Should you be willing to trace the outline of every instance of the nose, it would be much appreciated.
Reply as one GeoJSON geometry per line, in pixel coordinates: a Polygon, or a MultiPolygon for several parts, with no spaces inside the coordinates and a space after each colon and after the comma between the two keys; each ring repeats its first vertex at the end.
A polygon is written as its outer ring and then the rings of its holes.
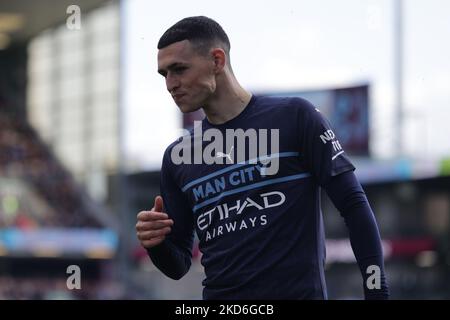
{"type": "Polygon", "coordinates": [[[166,84],[167,90],[171,93],[177,89],[180,85],[179,80],[175,77],[168,75],[166,78],[166,84]]]}

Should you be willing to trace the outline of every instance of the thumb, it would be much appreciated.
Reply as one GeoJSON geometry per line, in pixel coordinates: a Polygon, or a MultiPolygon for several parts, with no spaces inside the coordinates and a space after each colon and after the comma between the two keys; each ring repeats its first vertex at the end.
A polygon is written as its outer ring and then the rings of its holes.
{"type": "Polygon", "coordinates": [[[161,196],[157,196],[156,198],[155,196],[155,199],[153,211],[159,212],[163,212],[163,198],[161,196]]]}

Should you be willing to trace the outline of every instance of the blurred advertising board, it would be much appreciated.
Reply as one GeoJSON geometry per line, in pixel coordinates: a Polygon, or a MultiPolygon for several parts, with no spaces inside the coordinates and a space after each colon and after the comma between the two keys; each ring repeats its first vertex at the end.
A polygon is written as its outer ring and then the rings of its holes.
{"type": "Polygon", "coordinates": [[[109,259],[114,257],[118,244],[118,237],[113,231],[106,229],[97,229],[85,228],[81,229],[45,228],[26,230],[15,228],[6,228],[0,231],[0,256],[24,256],[47,257],[76,257],[78,256],[95,259],[109,259]]]}

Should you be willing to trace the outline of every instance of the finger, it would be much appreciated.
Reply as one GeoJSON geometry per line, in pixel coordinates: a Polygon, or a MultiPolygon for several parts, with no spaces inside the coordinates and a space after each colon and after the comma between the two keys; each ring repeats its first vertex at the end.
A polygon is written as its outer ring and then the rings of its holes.
{"type": "Polygon", "coordinates": [[[171,228],[169,227],[164,228],[158,230],[142,231],[137,232],[137,236],[139,240],[143,241],[147,240],[151,240],[151,239],[167,235],[169,232],[170,234],[171,228]]]}
{"type": "Polygon", "coordinates": [[[166,220],[146,221],[138,221],[136,225],[136,230],[139,231],[145,231],[161,229],[165,227],[169,227],[173,225],[173,220],[171,219],[166,219],[166,220]]]}
{"type": "Polygon", "coordinates": [[[156,230],[161,229],[167,227],[171,227],[173,224],[173,220],[169,219],[165,219],[167,220],[147,221],[138,221],[135,227],[137,231],[145,231],[156,230]]]}
{"type": "Polygon", "coordinates": [[[137,215],[137,219],[141,221],[147,221],[164,220],[168,219],[168,215],[166,213],[151,211],[142,211],[137,215]]]}
{"type": "Polygon", "coordinates": [[[161,212],[163,211],[163,200],[161,196],[156,196],[158,197],[155,197],[154,207],[153,207],[152,211],[161,212]]]}

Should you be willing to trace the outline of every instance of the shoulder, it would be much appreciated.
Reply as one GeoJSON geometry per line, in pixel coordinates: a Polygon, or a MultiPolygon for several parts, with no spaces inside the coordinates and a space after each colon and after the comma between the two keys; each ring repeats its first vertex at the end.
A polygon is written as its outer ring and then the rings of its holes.
{"type": "Polygon", "coordinates": [[[169,160],[172,152],[175,147],[180,147],[180,149],[184,149],[182,148],[187,146],[184,145],[187,144],[190,148],[191,144],[191,141],[193,137],[194,132],[194,128],[189,130],[184,130],[184,133],[174,141],[167,146],[164,152],[163,161],[164,163],[171,162],[169,160]]]}
{"type": "Polygon", "coordinates": [[[270,118],[276,121],[282,121],[285,123],[293,122],[298,126],[304,127],[309,122],[321,121],[322,116],[319,110],[309,101],[300,97],[278,96],[258,96],[256,101],[257,106],[256,110],[263,115],[270,114],[270,118]]]}
{"type": "Polygon", "coordinates": [[[270,108],[268,109],[276,108],[281,111],[291,112],[294,111],[302,113],[309,113],[313,111],[316,112],[317,109],[315,107],[312,103],[305,99],[300,97],[278,96],[266,96],[262,95],[257,97],[257,103],[258,107],[263,108],[270,108]]]}

